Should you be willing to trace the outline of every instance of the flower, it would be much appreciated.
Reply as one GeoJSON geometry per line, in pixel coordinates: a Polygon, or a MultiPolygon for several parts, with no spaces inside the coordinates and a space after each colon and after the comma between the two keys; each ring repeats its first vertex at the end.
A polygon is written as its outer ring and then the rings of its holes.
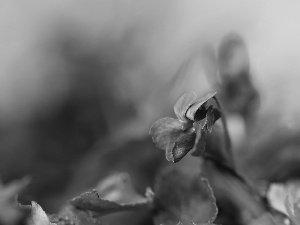
{"type": "Polygon", "coordinates": [[[212,131],[213,124],[221,117],[221,113],[218,109],[213,107],[213,105],[207,105],[207,102],[216,95],[216,92],[212,93],[208,93],[205,97],[197,100],[197,96],[191,92],[185,92],[179,97],[174,106],[174,112],[178,119],[170,118],[168,117],[160,119],[153,124],[149,133],[152,137],[152,139],[158,148],[166,151],[166,158],[168,161],[177,162],[181,160],[189,151],[193,149],[192,155],[196,156],[200,155],[204,152],[206,135],[212,131]]]}

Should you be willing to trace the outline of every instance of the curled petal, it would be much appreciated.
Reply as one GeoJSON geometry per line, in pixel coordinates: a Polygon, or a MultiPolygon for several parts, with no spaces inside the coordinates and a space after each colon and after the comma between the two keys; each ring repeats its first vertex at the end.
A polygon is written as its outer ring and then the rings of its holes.
{"type": "Polygon", "coordinates": [[[179,97],[174,106],[174,111],[179,120],[184,121],[188,121],[185,115],[188,109],[196,99],[196,94],[192,92],[185,92],[179,97]]]}
{"type": "Polygon", "coordinates": [[[216,95],[217,92],[212,92],[214,93],[209,93],[204,97],[198,100],[193,104],[190,106],[186,112],[186,117],[189,119],[193,121],[198,121],[205,118],[206,112],[204,105],[205,107],[206,102],[216,95]]]}

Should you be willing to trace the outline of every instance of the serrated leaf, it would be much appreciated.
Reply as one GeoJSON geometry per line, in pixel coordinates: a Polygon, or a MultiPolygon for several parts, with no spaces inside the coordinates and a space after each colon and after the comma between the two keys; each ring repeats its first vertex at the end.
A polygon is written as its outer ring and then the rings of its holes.
{"type": "Polygon", "coordinates": [[[195,134],[195,130],[192,126],[192,122],[188,127],[186,123],[183,123],[176,119],[170,118],[162,118],[153,124],[151,128],[149,133],[152,137],[153,142],[155,143],[157,147],[166,151],[166,158],[168,161],[177,162],[190,150],[193,148],[196,135],[195,134]]]}
{"type": "Polygon", "coordinates": [[[175,114],[179,120],[183,121],[184,122],[188,121],[188,120],[185,115],[186,115],[186,113],[191,104],[196,100],[196,94],[191,92],[185,92],[179,97],[174,106],[174,110],[175,114]]]}
{"type": "Polygon", "coordinates": [[[191,120],[194,121],[198,121],[205,118],[206,113],[206,109],[204,114],[202,113],[201,113],[205,108],[205,107],[203,108],[208,100],[209,100],[217,94],[217,92],[212,92],[214,93],[209,93],[204,97],[194,102],[188,109],[186,113],[186,117],[191,120]],[[201,115],[198,115],[199,114],[201,115]]]}
{"type": "Polygon", "coordinates": [[[76,209],[80,210],[84,212],[92,218],[95,218],[103,216],[112,213],[123,211],[133,210],[150,207],[151,203],[152,203],[150,199],[146,198],[142,200],[137,202],[125,203],[118,203],[113,201],[102,199],[99,196],[98,192],[96,190],[92,190],[94,191],[86,192],[77,197],[73,198],[70,202],[72,205],[76,207],[76,209]]]}
{"type": "Polygon", "coordinates": [[[32,202],[31,211],[31,217],[29,218],[28,225],[56,225],[55,223],[51,223],[48,217],[41,207],[41,206],[36,203],[37,202],[32,202]]]}
{"type": "Polygon", "coordinates": [[[172,169],[168,169],[162,172],[157,181],[155,187],[155,203],[158,213],[154,217],[155,224],[162,224],[169,225],[177,224],[178,222],[199,224],[204,223],[209,223],[214,221],[218,212],[215,199],[212,190],[209,185],[207,180],[198,174],[192,173],[185,173],[174,168],[172,169]]]}

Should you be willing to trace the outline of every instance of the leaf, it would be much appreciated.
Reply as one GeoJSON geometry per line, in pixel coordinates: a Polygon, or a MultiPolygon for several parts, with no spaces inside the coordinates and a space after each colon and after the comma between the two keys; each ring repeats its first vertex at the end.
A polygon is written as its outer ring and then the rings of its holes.
{"type": "Polygon", "coordinates": [[[191,120],[194,121],[198,121],[205,118],[206,113],[206,109],[204,114],[203,115],[205,107],[204,109],[202,106],[205,106],[206,102],[216,95],[218,93],[216,92],[211,92],[213,93],[209,93],[204,97],[198,100],[193,104],[189,107],[186,113],[186,117],[191,120]]]}
{"type": "Polygon", "coordinates": [[[98,218],[92,218],[86,213],[80,210],[77,210],[74,206],[70,204],[67,204],[63,206],[59,212],[59,215],[53,215],[49,216],[50,221],[52,222],[56,222],[57,220],[60,222],[65,222],[66,218],[70,224],[59,224],[59,223],[56,225],[86,225],[91,223],[95,224],[104,225],[108,225],[98,218]]]}
{"type": "Polygon", "coordinates": [[[127,203],[144,201],[145,197],[136,192],[132,184],[130,177],[127,173],[114,173],[103,180],[97,185],[96,189],[99,195],[99,198],[120,203],[127,203]]]}
{"type": "Polygon", "coordinates": [[[183,123],[176,119],[170,118],[162,118],[154,123],[151,128],[149,133],[152,137],[153,142],[155,143],[157,147],[166,151],[166,158],[168,161],[177,162],[190,150],[191,150],[194,144],[195,137],[195,130],[192,126],[192,123],[187,124],[183,123]]]}
{"type": "Polygon", "coordinates": [[[28,177],[24,177],[24,178],[20,180],[14,181],[4,186],[0,181],[0,223],[2,224],[9,225],[18,223],[19,219],[20,221],[24,215],[23,210],[18,207],[16,202],[15,199],[17,195],[18,194],[23,191],[28,184],[29,184],[30,180],[28,177]]]}
{"type": "Polygon", "coordinates": [[[184,122],[188,121],[188,120],[185,115],[186,115],[186,113],[191,104],[196,100],[196,94],[191,92],[184,92],[178,99],[175,104],[174,107],[174,111],[178,119],[184,122]]]}
{"type": "Polygon", "coordinates": [[[260,217],[259,218],[254,220],[249,223],[249,225],[277,225],[290,224],[288,223],[283,223],[282,221],[280,222],[275,219],[277,218],[274,218],[270,213],[266,213],[264,214],[260,217]]]}
{"type": "Polygon", "coordinates": [[[300,224],[300,206],[299,208],[300,200],[300,185],[299,181],[291,181],[285,184],[275,184],[277,183],[271,184],[271,185],[268,191],[267,197],[272,207],[288,216],[293,222],[295,224],[300,224]]]}
{"type": "Polygon", "coordinates": [[[37,204],[37,203],[33,201],[32,203],[31,210],[31,216],[28,222],[28,225],[56,225],[55,223],[51,223],[48,217],[41,207],[41,206],[37,204]]]}
{"type": "Polygon", "coordinates": [[[179,222],[186,223],[209,223],[214,221],[218,211],[215,198],[207,180],[198,174],[180,171],[174,168],[163,171],[157,180],[154,190],[156,191],[154,203],[158,212],[154,217],[155,224],[173,225],[179,222]]]}
{"type": "Polygon", "coordinates": [[[96,190],[94,190],[90,192],[86,192],[75,198],[71,200],[71,204],[72,204],[77,208],[86,212],[93,217],[99,217],[112,213],[129,210],[136,209],[147,206],[148,202],[147,198],[144,201],[132,203],[123,204],[99,198],[99,196],[96,190]]]}
{"type": "Polygon", "coordinates": [[[231,214],[233,209],[238,209],[233,216],[234,223],[238,222],[246,215],[246,219],[248,220],[251,218],[257,218],[267,211],[268,207],[264,198],[263,198],[250,186],[232,169],[221,163],[212,159],[205,158],[202,165],[201,172],[209,180],[210,184],[214,191],[214,195],[215,195],[219,202],[226,202],[226,205],[220,204],[221,209],[225,216],[231,214]]]}
{"type": "Polygon", "coordinates": [[[51,223],[53,223],[57,225],[75,225],[79,224],[77,217],[75,221],[74,217],[75,217],[74,215],[71,219],[69,216],[66,216],[54,214],[53,215],[49,215],[49,217],[48,217],[51,223]]]}
{"type": "Polygon", "coordinates": [[[79,196],[74,198],[70,202],[76,209],[82,211],[87,215],[92,218],[96,218],[112,213],[123,211],[140,209],[144,208],[148,208],[152,206],[152,196],[149,195],[149,189],[147,192],[147,197],[143,197],[138,195],[135,191],[131,189],[131,183],[125,183],[119,178],[122,178],[122,175],[115,175],[108,178],[102,183],[96,187],[101,191],[100,195],[95,189],[89,192],[84,193],[79,196]],[[119,195],[129,194],[128,198],[119,195]],[[120,193],[123,189],[126,193],[120,193]]]}

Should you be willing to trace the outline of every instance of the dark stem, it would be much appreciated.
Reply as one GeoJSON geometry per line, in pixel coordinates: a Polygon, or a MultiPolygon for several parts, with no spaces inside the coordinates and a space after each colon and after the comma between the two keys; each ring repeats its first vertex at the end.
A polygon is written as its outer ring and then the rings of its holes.
{"type": "Polygon", "coordinates": [[[213,98],[217,105],[217,106],[221,112],[221,119],[224,130],[224,134],[225,140],[226,150],[228,154],[233,165],[234,165],[234,162],[232,153],[232,149],[231,140],[229,135],[227,123],[226,118],[224,111],[220,102],[216,96],[213,97],[213,98]]]}

